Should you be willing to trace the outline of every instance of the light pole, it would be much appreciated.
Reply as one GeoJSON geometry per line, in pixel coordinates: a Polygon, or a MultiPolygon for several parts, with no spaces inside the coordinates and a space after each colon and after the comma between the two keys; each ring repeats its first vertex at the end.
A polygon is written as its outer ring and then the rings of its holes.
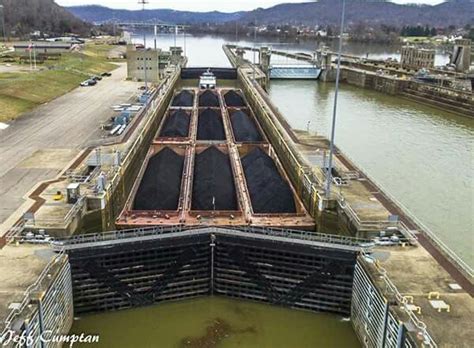
{"type": "Polygon", "coordinates": [[[2,13],[2,27],[3,41],[6,42],[7,40],[6,35],[6,31],[4,10],[4,5],[2,4],[0,4],[0,8],[2,13]]]}
{"type": "Polygon", "coordinates": [[[257,28],[256,20],[255,18],[254,29],[254,39],[253,56],[253,80],[255,83],[256,75],[256,46],[257,28]]]}
{"type": "Polygon", "coordinates": [[[335,132],[337,109],[337,101],[339,88],[340,68],[341,57],[342,45],[342,40],[344,29],[345,5],[345,0],[342,0],[342,8],[340,30],[339,42],[337,64],[336,77],[335,94],[334,101],[332,123],[330,144],[329,159],[326,177],[326,198],[330,197],[331,186],[332,180],[332,172],[333,160],[334,148],[335,132]]]}
{"type": "MultiPolygon", "coordinates": [[[[143,34],[144,48],[144,52],[143,56],[144,64],[144,70],[145,90],[145,95],[147,95],[148,91],[147,71],[147,58],[146,51],[147,53],[146,46],[146,31],[145,29],[143,34]]],[[[147,0],[139,0],[139,2],[138,3],[142,5],[143,20],[145,23],[145,5],[149,3],[148,2],[147,0]]]]}
{"type": "Polygon", "coordinates": [[[186,39],[186,27],[187,26],[183,25],[183,34],[184,44],[183,42],[184,46],[184,57],[188,56],[187,55],[186,39]]]}

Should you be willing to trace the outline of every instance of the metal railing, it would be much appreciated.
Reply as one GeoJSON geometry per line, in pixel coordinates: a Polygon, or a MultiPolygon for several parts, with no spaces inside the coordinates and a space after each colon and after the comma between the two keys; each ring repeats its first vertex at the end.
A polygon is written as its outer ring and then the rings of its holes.
{"type": "MultiPolygon", "coordinates": [[[[146,129],[153,118],[145,116],[151,116],[158,108],[160,102],[156,103],[156,97],[160,96],[164,93],[169,92],[168,86],[172,86],[179,75],[179,70],[171,77],[167,76],[156,89],[154,93],[150,98],[151,102],[147,103],[147,104],[142,110],[143,115],[141,117],[147,118],[146,122],[142,128],[146,129]]],[[[131,146],[129,146],[123,154],[121,162],[119,167],[115,167],[111,175],[112,178],[109,182],[107,189],[113,191],[117,186],[120,181],[122,168],[128,164],[135,153],[140,146],[143,138],[139,135],[134,140],[131,146]]]]}
{"type": "MultiPolygon", "coordinates": [[[[33,226],[40,227],[46,227],[49,225],[58,224],[62,224],[62,226],[67,226],[84,206],[86,199],[85,197],[80,197],[71,207],[68,211],[63,217],[35,218],[32,222],[33,226]]],[[[27,222],[27,226],[31,226],[29,222],[27,222]]]]}
{"type": "Polygon", "coordinates": [[[30,303],[33,293],[37,291],[42,281],[45,279],[52,268],[60,259],[64,257],[64,252],[60,252],[54,256],[48,263],[37,278],[36,281],[27,288],[24,293],[24,296],[20,304],[10,312],[4,321],[4,328],[0,336],[0,345],[1,343],[1,337],[4,337],[4,334],[8,332],[14,320],[26,307],[30,303]]]}
{"type": "Polygon", "coordinates": [[[90,182],[92,178],[94,178],[100,172],[101,168],[100,166],[96,166],[93,171],[87,175],[85,175],[77,174],[74,170],[70,170],[66,171],[64,175],[72,182],[75,183],[82,183],[84,184],[90,182]]]}
{"type": "Polygon", "coordinates": [[[14,225],[10,227],[6,233],[5,232],[4,237],[7,245],[11,243],[15,240],[16,236],[20,235],[24,230],[25,229],[26,221],[25,219],[19,219],[14,225]]]}
{"type": "Polygon", "coordinates": [[[141,228],[111,231],[91,234],[87,234],[79,235],[68,238],[57,239],[51,243],[55,249],[61,250],[70,246],[75,246],[116,241],[125,241],[129,239],[141,238],[157,236],[165,236],[178,233],[184,236],[188,234],[201,233],[237,232],[257,236],[289,238],[294,240],[330,244],[337,246],[353,247],[356,250],[369,250],[374,246],[369,240],[361,238],[297,230],[245,226],[228,228],[224,227],[217,227],[173,225],[174,226],[162,226],[147,228],[141,228]]]}

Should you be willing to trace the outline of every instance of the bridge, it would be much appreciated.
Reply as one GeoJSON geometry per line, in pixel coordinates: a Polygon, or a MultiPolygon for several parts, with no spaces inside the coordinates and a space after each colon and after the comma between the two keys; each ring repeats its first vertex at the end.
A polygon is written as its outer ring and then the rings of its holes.
{"type": "Polygon", "coordinates": [[[321,62],[315,55],[299,52],[295,53],[272,49],[266,47],[258,48],[245,46],[227,45],[228,49],[235,50],[238,56],[240,53],[242,60],[244,52],[248,51],[253,52],[258,52],[260,57],[260,64],[263,70],[266,70],[270,79],[297,79],[314,80],[318,79],[323,69],[321,62]],[[294,60],[296,62],[276,63],[271,63],[271,56],[274,55],[294,60]]]}
{"type": "Polygon", "coordinates": [[[130,27],[134,28],[139,27],[147,27],[168,28],[174,28],[183,29],[189,26],[177,24],[172,23],[168,23],[161,21],[157,20],[159,21],[151,21],[147,22],[137,21],[121,21],[115,22],[113,23],[121,27],[126,27],[130,28],[130,27]]]}
{"type": "Polygon", "coordinates": [[[322,69],[314,65],[309,65],[285,64],[287,65],[272,64],[269,68],[270,75],[270,79],[305,79],[314,80],[318,79],[322,71],[322,69]]]}

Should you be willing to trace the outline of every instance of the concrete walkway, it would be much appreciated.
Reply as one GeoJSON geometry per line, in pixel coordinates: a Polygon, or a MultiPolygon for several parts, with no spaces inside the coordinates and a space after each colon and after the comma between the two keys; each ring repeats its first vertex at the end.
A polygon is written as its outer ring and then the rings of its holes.
{"type": "MultiPolygon", "coordinates": [[[[0,130],[0,232],[5,228],[4,224],[7,218],[19,208],[26,200],[26,196],[38,182],[54,178],[70,162],[79,154],[80,150],[92,145],[101,144],[104,132],[98,127],[114,114],[110,105],[126,102],[138,91],[139,83],[126,81],[126,65],[121,63],[118,68],[112,72],[112,77],[105,78],[94,87],[80,87],[52,101],[41,106],[10,123],[8,128],[0,130]]],[[[15,220],[22,216],[23,211],[18,211],[15,220]]]]}

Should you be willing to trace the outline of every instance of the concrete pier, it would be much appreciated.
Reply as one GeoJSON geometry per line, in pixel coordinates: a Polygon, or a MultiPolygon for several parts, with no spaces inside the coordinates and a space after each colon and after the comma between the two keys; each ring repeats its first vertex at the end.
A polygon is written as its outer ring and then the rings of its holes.
{"type": "Polygon", "coordinates": [[[34,347],[59,347],[58,343],[48,342],[41,342],[40,337],[48,338],[57,335],[67,335],[71,329],[73,318],[73,305],[70,267],[67,256],[63,253],[55,254],[48,246],[30,245],[11,245],[0,249],[0,346],[5,347],[18,347],[12,338],[23,336],[31,340],[26,345],[34,347]]]}

